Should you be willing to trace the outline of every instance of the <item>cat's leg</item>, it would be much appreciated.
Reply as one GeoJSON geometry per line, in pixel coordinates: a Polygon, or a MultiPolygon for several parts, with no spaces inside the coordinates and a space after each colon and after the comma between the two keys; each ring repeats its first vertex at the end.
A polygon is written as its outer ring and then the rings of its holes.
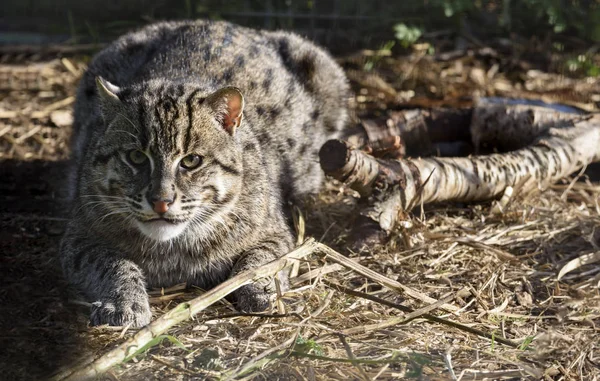
{"type": "MultiPolygon", "coordinates": [[[[278,258],[290,251],[293,246],[290,232],[282,232],[284,233],[271,235],[243,253],[235,264],[231,275],[233,276],[243,271],[257,268],[278,258]]],[[[257,282],[242,287],[234,292],[234,297],[237,303],[238,310],[249,312],[265,311],[270,306],[270,297],[276,293],[276,286],[273,279],[265,278],[257,282]]],[[[281,289],[285,290],[289,287],[288,272],[286,269],[277,274],[280,284],[281,289]]]]}
{"type": "Polygon", "coordinates": [[[90,237],[86,237],[85,232],[80,232],[71,225],[65,235],[61,243],[61,258],[63,270],[70,283],[78,287],[92,303],[92,310],[90,320],[92,325],[107,324],[117,326],[122,326],[130,324],[134,327],[143,327],[151,321],[151,312],[142,271],[135,263],[122,257],[116,250],[96,241],[90,237]]]}

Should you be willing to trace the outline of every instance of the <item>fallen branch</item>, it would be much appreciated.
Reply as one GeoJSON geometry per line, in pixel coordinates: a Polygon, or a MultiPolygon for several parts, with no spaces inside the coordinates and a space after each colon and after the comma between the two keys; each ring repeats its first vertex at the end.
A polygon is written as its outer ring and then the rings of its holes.
{"type": "Polygon", "coordinates": [[[496,151],[503,152],[520,149],[534,143],[537,138],[549,133],[551,129],[572,127],[576,123],[582,120],[588,119],[589,115],[583,115],[572,107],[561,105],[537,105],[533,102],[506,104],[509,100],[501,98],[481,98],[473,109],[472,118],[469,125],[471,140],[477,153],[488,153],[496,151]]]}
{"type": "Polygon", "coordinates": [[[507,187],[519,186],[525,191],[544,188],[593,162],[600,160],[600,116],[596,115],[574,121],[569,120],[570,125],[544,129],[545,133],[531,145],[512,152],[482,156],[449,158],[428,158],[385,160],[375,158],[352,147],[349,143],[339,140],[330,140],[321,148],[320,155],[321,166],[326,174],[346,183],[366,200],[366,206],[357,222],[361,227],[354,232],[371,228],[373,234],[388,233],[393,229],[400,215],[418,205],[434,202],[449,201],[467,202],[489,200],[502,195],[507,187]]]}
{"type": "Polygon", "coordinates": [[[88,364],[72,368],[53,377],[52,381],[65,380],[89,380],[94,379],[116,365],[122,362],[148,343],[175,325],[189,319],[199,312],[243,286],[261,278],[273,276],[283,269],[290,266],[299,259],[303,258],[316,251],[321,250],[324,246],[309,238],[299,247],[282,257],[261,267],[243,272],[230,279],[191,301],[182,303],[167,313],[140,330],[133,336],[117,347],[88,364]]]}

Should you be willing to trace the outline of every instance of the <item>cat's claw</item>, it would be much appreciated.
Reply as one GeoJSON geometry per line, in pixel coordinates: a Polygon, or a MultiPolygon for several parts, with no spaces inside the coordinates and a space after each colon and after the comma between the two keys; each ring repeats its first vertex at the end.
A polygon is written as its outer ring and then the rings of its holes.
{"type": "Polygon", "coordinates": [[[146,296],[145,298],[121,300],[103,300],[92,303],[92,310],[90,318],[90,322],[92,326],[107,324],[113,326],[129,326],[133,328],[140,328],[150,323],[152,316],[149,304],[146,296]]]}

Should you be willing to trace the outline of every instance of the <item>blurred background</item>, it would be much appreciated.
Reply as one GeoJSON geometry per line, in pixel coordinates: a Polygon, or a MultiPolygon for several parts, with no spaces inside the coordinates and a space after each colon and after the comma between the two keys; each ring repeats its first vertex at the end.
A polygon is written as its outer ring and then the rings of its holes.
{"type": "Polygon", "coordinates": [[[588,43],[598,43],[600,39],[600,2],[593,0],[421,0],[397,1],[375,0],[182,0],[173,1],[131,0],[126,1],[108,0],[4,0],[0,17],[0,44],[79,43],[105,42],[129,29],[155,20],[200,18],[223,19],[251,27],[294,30],[327,46],[334,51],[341,53],[363,48],[373,48],[383,42],[396,41],[404,47],[420,40],[435,40],[452,35],[458,38],[439,47],[443,49],[461,48],[461,38],[472,43],[498,39],[531,39],[548,52],[577,49],[588,43]]]}

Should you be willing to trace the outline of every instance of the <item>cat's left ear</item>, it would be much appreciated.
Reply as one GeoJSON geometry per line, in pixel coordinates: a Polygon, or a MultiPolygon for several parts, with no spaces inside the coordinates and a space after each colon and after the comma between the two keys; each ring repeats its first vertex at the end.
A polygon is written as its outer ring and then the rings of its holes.
{"type": "Polygon", "coordinates": [[[97,92],[100,99],[99,99],[102,112],[105,118],[111,118],[112,116],[121,104],[119,97],[120,88],[101,77],[99,76],[95,77],[97,92]]]}
{"type": "Polygon", "coordinates": [[[225,87],[213,93],[207,98],[207,102],[216,114],[217,121],[221,124],[222,128],[229,134],[233,136],[236,128],[240,126],[243,118],[244,99],[240,89],[233,87],[225,87]]]}

